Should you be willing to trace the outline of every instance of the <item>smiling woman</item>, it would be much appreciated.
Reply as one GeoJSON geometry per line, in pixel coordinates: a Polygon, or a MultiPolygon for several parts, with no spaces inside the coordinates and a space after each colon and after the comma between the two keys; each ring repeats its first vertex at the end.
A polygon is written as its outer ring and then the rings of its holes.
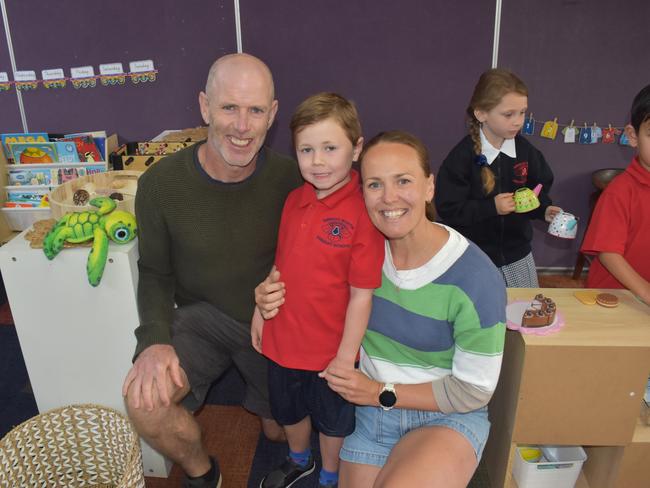
{"type": "MultiPolygon", "coordinates": [[[[505,287],[498,271],[482,251],[455,230],[427,220],[427,210],[434,195],[434,179],[430,172],[426,148],[417,138],[404,132],[394,131],[380,134],[368,142],[360,156],[364,200],[372,222],[386,237],[382,284],[374,293],[371,314],[361,347],[359,369],[329,367],[321,374],[332,390],[356,405],[356,428],[346,439],[341,450],[340,487],[408,486],[465,487],[478,465],[489,431],[486,405],[495,389],[500,370],[505,330],[505,287]]],[[[285,291],[275,271],[256,290],[256,303],[266,313],[271,313],[282,303],[285,291]]]]}

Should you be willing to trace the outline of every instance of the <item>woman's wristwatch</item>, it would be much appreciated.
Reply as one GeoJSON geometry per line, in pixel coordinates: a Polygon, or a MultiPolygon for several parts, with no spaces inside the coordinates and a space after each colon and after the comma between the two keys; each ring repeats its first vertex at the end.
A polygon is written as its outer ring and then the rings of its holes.
{"type": "Polygon", "coordinates": [[[391,383],[385,383],[379,394],[379,404],[383,410],[388,411],[392,409],[395,405],[397,401],[397,397],[395,387],[395,385],[391,383]]]}

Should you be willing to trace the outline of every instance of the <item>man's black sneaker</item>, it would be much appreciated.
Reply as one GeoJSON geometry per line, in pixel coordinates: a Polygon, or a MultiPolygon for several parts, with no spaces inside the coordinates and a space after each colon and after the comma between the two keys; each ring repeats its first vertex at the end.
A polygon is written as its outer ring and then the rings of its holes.
{"type": "Polygon", "coordinates": [[[314,471],[315,467],[315,461],[311,456],[306,466],[303,467],[292,461],[289,456],[281,466],[264,477],[260,484],[260,488],[288,488],[300,479],[306,477],[314,471]]]}
{"type": "Polygon", "coordinates": [[[191,478],[185,475],[182,483],[183,488],[221,488],[222,478],[217,460],[210,456],[211,467],[209,471],[203,476],[195,478],[191,478]]]}

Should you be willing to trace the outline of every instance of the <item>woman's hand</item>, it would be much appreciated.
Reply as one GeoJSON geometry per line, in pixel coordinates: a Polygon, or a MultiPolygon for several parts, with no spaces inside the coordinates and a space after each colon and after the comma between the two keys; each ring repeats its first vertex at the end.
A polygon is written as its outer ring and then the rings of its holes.
{"type": "Polygon", "coordinates": [[[496,210],[498,215],[506,215],[511,213],[515,211],[514,193],[500,193],[495,196],[494,199],[496,210]]]}
{"type": "Polygon", "coordinates": [[[371,379],[359,370],[355,369],[341,368],[330,364],[327,369],[318,375],[327,381],[330,388],[346,400],[357,405],[379,406],[378,400],[382,385],[371,379]]]}
{"type": "Polygon", "coordinates": [[[563,211],[560,207],[551,205],[546,208],[545,213],[545,221],[550,223],[556,215],[563,211]]]}
{"type": "Polygon", "coordinates": [[[273,318],[279,311],[279,307],[284,303],[285,287],[284,283],[280,281],[280,273],[274,265],[267,278],[255,288],[255,302],[263,318],[266,320],[273,318]]]}

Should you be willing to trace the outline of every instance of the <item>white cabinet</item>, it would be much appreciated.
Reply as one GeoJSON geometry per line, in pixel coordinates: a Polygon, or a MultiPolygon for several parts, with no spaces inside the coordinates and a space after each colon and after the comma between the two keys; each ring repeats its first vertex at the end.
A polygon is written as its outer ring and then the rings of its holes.
{"type": "MultiPolygon", "coordinates": [[[[74,403],[94,403],[125,411],[121,390],[123,380],[130,367],[136,342],[134,332],[139,323],[136,300],[138,247],[136,240],[124,245],[110,244],[108,260],[100,286],[94,288],[89,285],[86,274],[86,261],[90,248],[65,249],[52,261],[48,260],[41,249],[31,249],[23,232],[0,248],[0,265],[19,340],[37,405],[40,412],[74,403]]],[[[143,442],[142,446],[145,475],[163,477],[169,474],[171,463],[143,442]]]]}

